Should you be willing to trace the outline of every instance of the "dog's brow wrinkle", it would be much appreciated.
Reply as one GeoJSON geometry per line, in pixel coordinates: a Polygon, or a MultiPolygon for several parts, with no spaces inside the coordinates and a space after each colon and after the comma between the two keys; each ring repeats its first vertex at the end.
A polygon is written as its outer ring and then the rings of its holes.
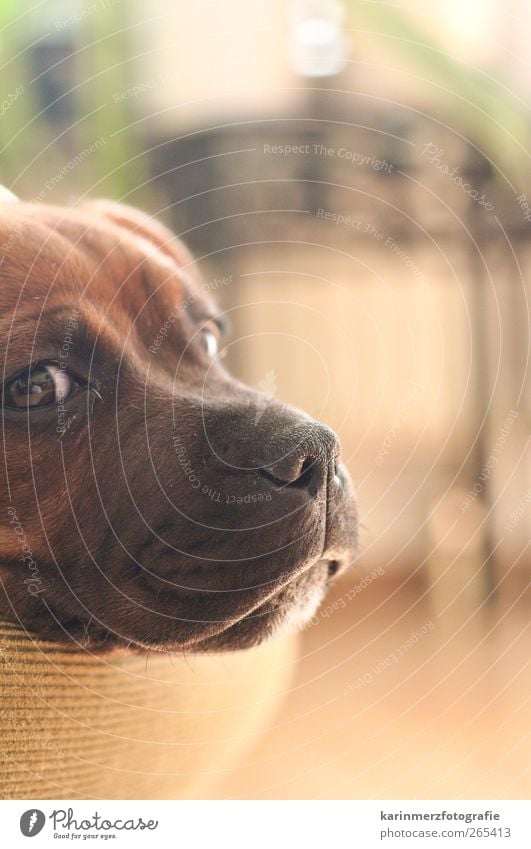
{"type": "Polygon", "coordinates": [[[143,263],[141,270],[141,280],[144,291],[146,298],[150,298],[152,296],[154,289],[152,280],[151,280],[145,263],[143,263]]]}
{"type": "Polygon", "coordinates": [[[135,232],[135,238],[142,251],[151,259],[167,269],[169,268],[174,269],[178,267],[174,258],[170,255],[162,250],[158,245],[135,232]]]}
{"type": "Polygon", "coordinates": [[[53,307],[45,307],[30,313],[24,315],[24,321],[42,321],[44,317],[45,319],[59,317],[66,323],[71,316],[79,310],[79,304],[75,304],[69,305],[65,304],[61,304],[53,307]]]}

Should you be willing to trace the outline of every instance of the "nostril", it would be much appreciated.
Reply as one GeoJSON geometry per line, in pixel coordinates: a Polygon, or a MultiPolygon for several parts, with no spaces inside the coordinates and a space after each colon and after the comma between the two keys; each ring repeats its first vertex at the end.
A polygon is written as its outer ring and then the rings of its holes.
{"type": "Polygon", "coordinates": [[[337,476],[335,482],[338,487],[342,485],[341,469],[339,463],[339,445],[336,434],[325,426],[315,423],[294,430],[277,441],[280,456],[272,462],[266,463],[259,472],[277,487],[291,490],[296,489],[307,492],[313,497],[325,489],[329,476],[337,476]]]}
{"type": "Polygon", "coordinates": [[[315,495],[324,484],[326,477],[326,470],[320,459],[308,456],[302,461],[291,458],[285,458],[277,463],[261,469],[259,473],[273,483],[276,487],[305,490],[315,495]]]}
{"type": "Polygon", "coordinates": [[[261,468],[260,473],[274,483],[277,487],[295,487],[304,488],[309,484],[313,475],[312,468],[314,461],[307,457],[303,462],[295,461],[285,458],[284,460],[267,467],[261,468]]]}
{"type": "Polygon", "coordinates": [[[310,458],[306,458],[301,465],[299,476],[293,480],[289,482],[288,486],[304,489],[310,488],[314,474],[315,460],[310,458]]]}

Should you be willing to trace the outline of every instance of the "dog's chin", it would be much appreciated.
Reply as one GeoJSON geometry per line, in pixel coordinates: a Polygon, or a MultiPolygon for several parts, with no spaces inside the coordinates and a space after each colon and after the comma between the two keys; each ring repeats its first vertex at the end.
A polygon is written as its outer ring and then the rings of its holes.
{"type": "Polygon", "coordinates": [[[213,651],[226,652],[248,649],[277,638],[285,637],[299,632],[315,615],[329,588],[330,580],[335,571],[335,562],[321,559],[303,574],[281,589],[277,594],[262,605],[223,628],[216,634],[197,641],[190,647],[191,651],[201,653],[213,651]]]}
{"type": "Polygon", "coordinates": [[[184,651],[188,653],[234,652],[255,647],[268,641],[296,633],[306,626],[316,613],[327,592],[335,570],[335,561],[321,559],[308,568],[299,576],[283,586],[270,598],[247,613],[235,609],[233,615],[229,612],[226,621],[216,623],[216,630],[212,634],[212,623],[209,623],[208,631],[203,638],[198,630],[188,638],[182,632],[174,641],[168,631],[158,637],[156,630],[150,631],[148,623],[144,623],[143,632],[139,633],[137,627],[125,637],[105,629],[99,640],[95,634],[90,640],[90,649],[101,654],[120,649],[125,644],[130,651],[154,651],[177,653],[184,651]]]}

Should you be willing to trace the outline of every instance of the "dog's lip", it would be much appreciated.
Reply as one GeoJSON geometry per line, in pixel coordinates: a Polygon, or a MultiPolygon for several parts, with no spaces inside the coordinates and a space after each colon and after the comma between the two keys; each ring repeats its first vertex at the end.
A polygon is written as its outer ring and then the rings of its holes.
{"type": "MultiPolygon", "coordinates": [[[[232,621],[226,623],[226,626],[215,632],[195,641],[189,647],[193,649],[199,651],[207,650],[220,639],[230,636],[233,631],[241,627],[246,621],[253,620],[259,621],[261,617],[265,614],[266,618],[273,617],[283,608],[282,604],[275,607],[275,602],[287,587],[301,578],[301,573],[289,582],[278,588],[275,593],[250,610],[242,616],[232,621]],[[273,606],[268,610],[271,605],[273,606]]],[[[330,563],[326,558],[320,558],[312,563],[306,571],[323,569],[324,566],[330,563]]],[[[325,571],[321,585],[325,594],[328,587],[329,576],[328,571],[325,571]]]]}
{"type": "Polygon", "coordinates": [[[329,580],[333,578],[351,565],[353,561],[353,551],[344,525],[343,512],[348,508],[349,502],[354,500],[354,496],[350,477],[345,465],[337,458],[329,470],[327,485],[325,515],[325,529],[323,551],[320,559],[326,561],[328,565],[329,580]]]}
{"type": "Polygon", "coordinates": [[[343,487],[347,485],[348,481],[348,477],[344,466],[340,460],[335,460],[333,468],[333,482],[336,487],[343,487]]]}
{"type": "MultiPolygon", "coordinates": [[[[340,519],[344,505],[352,496],[349,474],[341,463],[330,465],[327,478],[326,497],[321,504],[324,509],[324,528],[321,528],[321,553],[307,561],[305,566],[298,568],[292,572],[288,567],[279,577],[280,584],[250,605],[247,611],[231,614],[223,621],[216,622],[216,627],[207,629],[207,634],[196,633],[188,640],[184,647],[200,651],[207,650],[234,632],[247,620],[255,618],[274,616],[275,612],[274,605],[287,587],[295,583],[305,574],[316,568],[321,574],[321,585],[325,591],[336,577],[350,565],[354,559],[347,540],[342,539],[340,519]]],[[[232,592],[234,588],[225,592],[232,592]]]]}
{"type": "MultiPolygon", "coordinates": [[[[202,646],[207,646],[211,641],[215,641],[225,635],[233,629],[238,627],[246,620],[260,617],[265,612],[269,605],[274,604],[275,600],[292,584],[296,582],[305,574],[311,570],[322,568],[326,563],[327,569],[323,583],[327,585],[330,579],[330,564],[334,562],[324,557],[320,557],[307,566],[304,570],[285,582],[280,586],[271,594],[254,605],[246,612],[238,616],[223,623],[219,623],[220,627],[203,637],[199,636],[190,641],[187,645],[190,649],[202,650],[202,646]]],[[[275,609],[268,612],[275,614],[275,609]]]]}

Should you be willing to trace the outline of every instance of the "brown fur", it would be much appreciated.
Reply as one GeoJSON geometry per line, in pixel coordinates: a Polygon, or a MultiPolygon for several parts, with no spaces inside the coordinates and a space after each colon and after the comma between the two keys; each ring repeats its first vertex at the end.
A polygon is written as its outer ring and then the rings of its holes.
{"type": "Polygon", "coordinates": [[[314,613],[332,574],[350,562],[355,543],[356,519],[351,488],[344,470],[336,477],[338,450],[336,435],[299,411],[259,394],[232,378],[217,359],[210,362],[202,345],[201,326],[217,310],[205,292],[187,249],[164,227],[134,209],[98,200],[73,209],[24,203],[0,204],[0,349],[3,387],[28,363],[55,361],[92,384],[64,402],[68,427],[61,433],[55,406],[30,411],[3,409],[0,511],[0,615],[52,639],[99,650],[125,644],[161,649],[187,647],[197,650],[241,648],[258,643],[287,624],[299,625],[314,613]],[[75,309],[79,313],[66,363],[60,357],[68,320],[75,309]],[[170,313],[177,314],[156,354],[148,349],[170,313]]]}

